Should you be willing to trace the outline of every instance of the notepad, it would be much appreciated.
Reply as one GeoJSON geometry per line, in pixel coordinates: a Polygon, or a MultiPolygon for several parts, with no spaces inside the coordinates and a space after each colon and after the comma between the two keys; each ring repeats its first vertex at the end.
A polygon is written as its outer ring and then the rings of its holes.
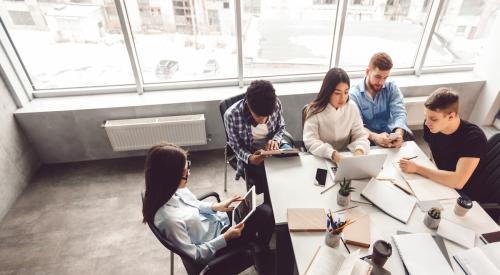
{"type": "Polygon", "coordinates": [[[410,275],[453,275],[454,272],[447,262],[433,238],[429,233],[414,233],[416,234],[393,235],[392,237],[400,256],[404,263],[410,275]]]}
{"type": "Polygon", "coordinates": [[[445,219],[441,219],[439,226],[436,233],[440,236],[446,239],[468,248],[474,247],[475,239],[476,236],[474,231],[458,224],[452,222],[445,219]]]}
{"type": "Polygon", "coordinates": [[[326,231],[326,216],[324,208],[288,208],[287,213],[288,227],[290,232],[322,232],[326,231]]]}
{"type": "Polygon", "coordinates": [[[363,211],[359,209],[356,208],[345,211],[347,212],[343,215],[349,219],[356,221],[344,229],[344,238],[347,244],[353,245],[365,248],[369,248],[371,241],[370,219],[368,215],[363,211]]]}
{"type": "Polygon", "coordinates": [[[367,275],[370,273],[371,269],[369,264],[359,259],[359,250],[354,251],[350,254],[345,255],[330,247],[323,245],[319,247],[305,272],[306,275],[367,275]]]}
{"type": "Polygon", "coordinates": [[[500,243],[496,242],[498,243],[493,243],[483,246],[470,249],[464,252],[459,253],[453,256],[455,260],[467,275],[471,275],[475,274],[482,275],[496,275],[500,274],[500,243]]]}
{"type": "Polygon", "coordinates": [[[389,183],[379,181],[374,178],[373,177],[361,193],[362,196],[386,213],[396,219],[404,223],[407,223],[410,217],[416,202],[414,197],[412,197],[393,186],[389,183]]]}

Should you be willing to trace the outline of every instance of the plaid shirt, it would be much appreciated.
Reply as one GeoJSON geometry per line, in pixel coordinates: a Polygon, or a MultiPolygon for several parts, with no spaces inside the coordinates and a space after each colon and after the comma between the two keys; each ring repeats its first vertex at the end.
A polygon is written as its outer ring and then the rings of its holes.
{"type": "MultiPolygon", "coordinates": [[[[256,126],[256,123],[248,109],[245,99],[242,99],[228,108],[224,115],[224,122],[226,131],[228,135],[229,144],[237,156],[237,166],[236,181],[244,174],[244,169],[249,162],[249,157],[259,148],[255,148],[251,128],[252,125],[256,126]]],[[[275,110],[268,118],[267,123],[268,131],[267,140],[273,139],[280,143],[282,141],[285,129],[285,122],[284,120],[281,102],[277,98],[275,110]]]]}

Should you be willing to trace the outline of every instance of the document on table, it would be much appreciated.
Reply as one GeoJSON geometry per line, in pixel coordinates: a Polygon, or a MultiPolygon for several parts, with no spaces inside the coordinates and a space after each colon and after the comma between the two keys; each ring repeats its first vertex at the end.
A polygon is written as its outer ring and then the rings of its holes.
{"type": "Polygon", "coordinates": [[[439,226],[436,233],[440,236],[451,241],[463,246],[467,248],[471,248],[474,247],[476,234],[473,230],[469,229],[458,224],[452,222],[445,219],[441,219],[439,226]]]}
{"type": "Polygon", "coordinates": [[[307,275],[368,275],[371,270],[367,263],[359,259],[359,250],[356,250],[347,255],[341,253],[335,249],[324,245],[323,245],[318,248],[305,273],[307,275]]]}
{"type": "Polygon", "coordinates": [[[500,274],[500,242],[496,242],[484,246],[478,247],[473,248],[455,255],[453,257],[467,275],[471,275],[475,274],[482,275],[496,275],[500,274]]]}

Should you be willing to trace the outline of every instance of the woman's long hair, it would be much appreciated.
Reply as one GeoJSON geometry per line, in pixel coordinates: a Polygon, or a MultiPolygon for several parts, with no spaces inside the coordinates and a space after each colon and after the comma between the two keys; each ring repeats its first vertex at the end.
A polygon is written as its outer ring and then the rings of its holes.
{"type": "Polygon", "coordinates": [[[143,223],[154,222],[154,217],[158,209],[164,205],[174,194],[178,188],[182,177],[187,159],[187,152],[178,146],[171,144],[163,143],[152,147],[148,152],[145,164],[145,194],[143,204],[143,223]]]}
{"type": "Polygon", "coordinates": [[[312,116],[321,112],[326,108],[330,101],[330,97],[336,88],[339,83],[346,83],[350,88],[350,80],[348,75],[343,69],[339,68],[333,68],[328,71],[323,80],[321,88],[319,92],[313,101],[308,104],[304,110],[303,117],[303,122],[312,116]]]}

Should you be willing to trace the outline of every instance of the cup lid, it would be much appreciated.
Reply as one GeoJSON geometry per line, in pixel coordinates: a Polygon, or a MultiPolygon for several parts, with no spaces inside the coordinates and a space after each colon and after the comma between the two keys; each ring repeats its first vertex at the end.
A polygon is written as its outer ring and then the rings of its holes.
{"type": "Polygon", "coordinates": [[[385,256],[390,256],[392,253],[392,248],[391,244],[387,242],[382,240],[379,240],[375,242],[373,246],[373,250],[385,256]]]}
{"type": "Polygon", "coordinates": [[[463,197],[459,197],[457,200],[457,204],[458,204],[462,207],[468,209],[472,208],[473,204],[472,201],[467,198],[463,197]]]}

